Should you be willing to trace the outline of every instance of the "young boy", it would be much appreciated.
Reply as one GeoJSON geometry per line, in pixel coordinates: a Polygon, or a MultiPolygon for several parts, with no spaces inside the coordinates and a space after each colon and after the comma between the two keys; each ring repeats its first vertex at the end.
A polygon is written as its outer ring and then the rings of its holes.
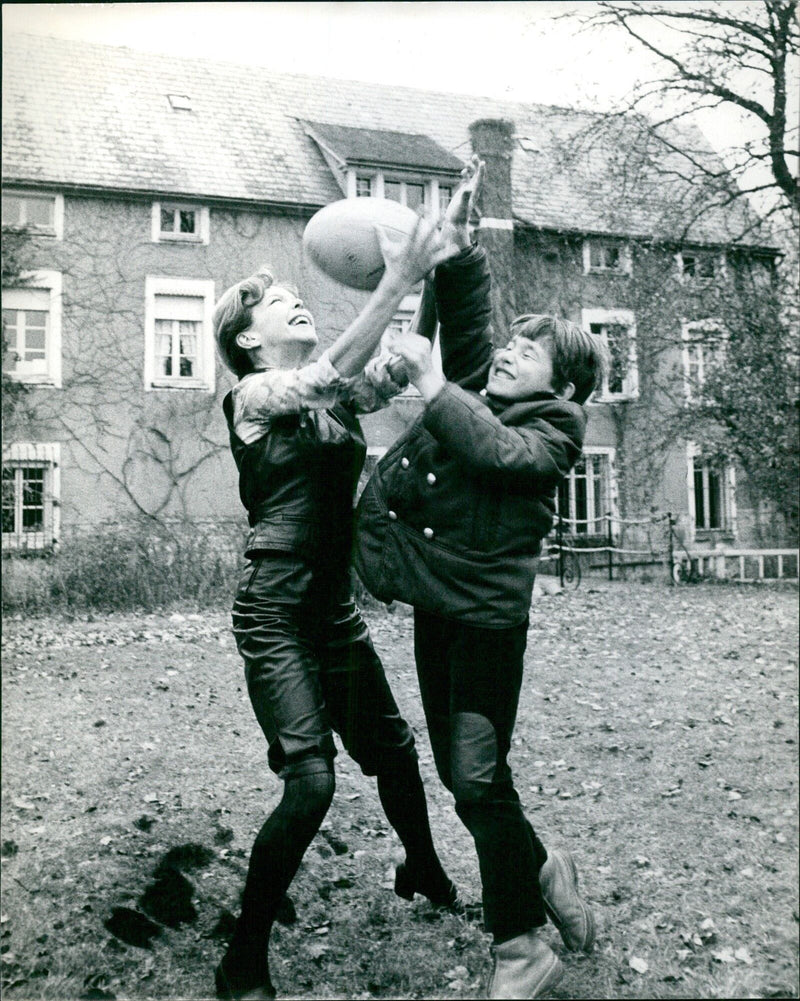
{"type": "Polygon", "coordinates": [[[439,777],[454,794],[456,811],[475,840],[481,874],[485,925],[494,938],[495,966],[489,988],[490,998],[535,998],[549,990],[562,976],[561,962],[538,934],[549,914],[569,949],[590,950],[594,939],[594,916],[578,894],[575,866],[567,852],[547,852],[523,814],[507,761],[520,691],[536,557],[553,521],[557,486],[580,456],[586,421],[583,405],[599,381],[606,361],[601,342],[569,322],[545,316],[522,316],[512,323],[512,340],[495,352],[490,339],[490,278],[484,250],[470,244],[467,206],[456,196],[445,223],[463,251],[437,268],[435,277],[444,377],[432,367],[430,342],[415,334],[395,338],[391,350],[403,359],[408,375],[425,400],[424,414],[380,461],[360,501],[355,566],[368,589],[382,601],[400,600],[415,606],[415,664],[439,777]]]}

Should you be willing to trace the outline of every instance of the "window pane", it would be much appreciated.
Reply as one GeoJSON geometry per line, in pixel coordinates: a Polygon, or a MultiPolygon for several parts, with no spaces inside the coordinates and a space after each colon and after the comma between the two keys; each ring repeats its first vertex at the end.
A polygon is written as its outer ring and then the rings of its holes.
{"type": "Polygon", "coordinates": [[[620,252],[618,247],[610,246],[605,248],[605,266],[609,269],[614,270],[619,268],[620,258],[620,252]]]}
{"type": "Polygon", "coordinates": [[[722,527],[722,477],[718,471],[710,469],[708,475],[709,498],[708,527],[714,529],[722,527]]]}
{"type": "Polygon", "coordinates": [[[696,264],[696,271],[697,277],[706,278],[713,278],[715,273],[714,257],[710,255],[705,255],[698,258],[696,264]]]}
{"type": "Polygon", "coordinates": [[[358,176],[356,182],[356,197],[369,197],[372,193],[372,178],[367,176],[358,176]]]}
{"type": "Polygon", "coordinates": [[[30,532],[41,531],[43,526],[44,504],[44,470],[40,468],[22,468],[23,499],[23,519],[22,530],[30,532]]]}
{"type": "Polygon", "coordinates": [[[384,181],[384,194],[385,198],[396,201],[401,201],[401,186],[399,182],[393,181],[384,181]]]}
{"type": "Polygon", "coordinates": [[[18,226],[22,224],[23,214],[23,201],[21,197],[14,195],[2,195],[2,226],[18,226]]]}
{"type": "Polygon", "coordinates": [[[611,364],[608,379],[609,393],[622,393],[624,388],[624,380],[628,372],[629,340],[628,329],[621,325],[610,323],[606,329],[608,346],[611,357],[611,364]]]}
{"type": "Polygon", "coordinates": [[[175,218],[175,214],[173,210],[164,209],[162,208],[160,213],[161,219],[160,228],[161,226],[161,232],[165,232],[169,233],[174,231],[175,218]]]}
{"type": "Polygon", "coordinates": [[[179,363],[179,374],[181,377],[190,378],[194,376],[194,361],[192,358],[181,356],[179,363]]]}
{"type": "Polygon", "coordinates": [[[449,205],[452,195],[452,188],[448,186],[439,185],[439,207],[440,215],[444,215],[449,205]]]}
{"type": "Polygon", "coordinates": [[[695,260],[694,256],[684,254],[682,257],[683,274],[692,277],[695,275],[695,260]]]}
{"type": "Polygon", "coordinates": [[[194,234],[196,231],[196,214],[194,210],[181,210],[179,214],[180,220],[180,233],[194,234]]]}
{"type": "Polygon", "coordinates": [[[421,184],[410,183],[406,185],[406,203],[408,207],[416,211],[419,209],[424,209],[424,186],[421,184]]]}
{"type": "Polygon", "coordinates": [[[694,471],[694,491],[695,519],[696,527],[701,528],[707,528],[705,518],[705,509],[703,489],[703,480],[702,467],[695,466],[694,471]]]}
{"type": "Polygon", "coordinates": [[[28,198],[26,201],[26,208],[27,224],[30,226],[35,226],[43,228],[52,229],[54,225],[54,198],[28,198]]]}

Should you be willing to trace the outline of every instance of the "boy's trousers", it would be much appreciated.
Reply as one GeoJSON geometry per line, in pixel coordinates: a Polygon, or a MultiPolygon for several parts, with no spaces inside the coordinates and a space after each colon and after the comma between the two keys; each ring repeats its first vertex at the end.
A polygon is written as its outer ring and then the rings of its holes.
{"type": "Polygon", "coordinates": [[[485,629],[445,619],[415,609],[415,657],[424,709],[438,774],[455,798],[456,811],[475,841],[481,874],[485,926],[499,944],[547,922],[537,874],[548,855],[523,813],[507,761],[519,699],[528,622],[506,629],[485,629]]]}

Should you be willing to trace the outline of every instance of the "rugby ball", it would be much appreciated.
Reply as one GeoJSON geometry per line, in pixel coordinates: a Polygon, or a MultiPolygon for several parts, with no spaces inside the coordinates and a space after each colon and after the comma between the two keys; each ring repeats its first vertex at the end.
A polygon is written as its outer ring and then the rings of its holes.
{"type": "Polygon", "coordinates": [[[406,236],[412,231],[419,217],[413,210],[392,200],[371,197],[338,200],[329,204],[314,214],[305,227],[303,238],[304,249],[309,259],[326,274],[338,282],[351,288],[370,291],[376,288],[383,274],[385,267],[377,235],[373,226],[377,224],[406,236]]]}

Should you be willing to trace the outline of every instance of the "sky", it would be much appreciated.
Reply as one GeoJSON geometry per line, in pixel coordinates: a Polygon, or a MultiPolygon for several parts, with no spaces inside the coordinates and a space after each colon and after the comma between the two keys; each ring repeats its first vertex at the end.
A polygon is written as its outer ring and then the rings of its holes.
{"type": "MultiPolygon", "coordinates": [[[[603,34],[581,31],[580,16],[595,9],[593,0],[540,0],[524,2],[452,0],[448,2],[186,3],[79,3],[3,4],[3,34],[22,31],[154,51],[195,59],[212,59],[262,65],[276,71],[362,80],[604,111],[627,95],[637,80],[653,77],[653,58],[613,29],[603,34]]],[[[697,123],[718,152],[752,138],[749,116],[719,111],[700,118],[697,123]]],[[[731,9],[747,5],[745,0],[725,0],[731,9]]],[[[679,0],[679,6],[698,5],[696,0],[679,0]]]]}

